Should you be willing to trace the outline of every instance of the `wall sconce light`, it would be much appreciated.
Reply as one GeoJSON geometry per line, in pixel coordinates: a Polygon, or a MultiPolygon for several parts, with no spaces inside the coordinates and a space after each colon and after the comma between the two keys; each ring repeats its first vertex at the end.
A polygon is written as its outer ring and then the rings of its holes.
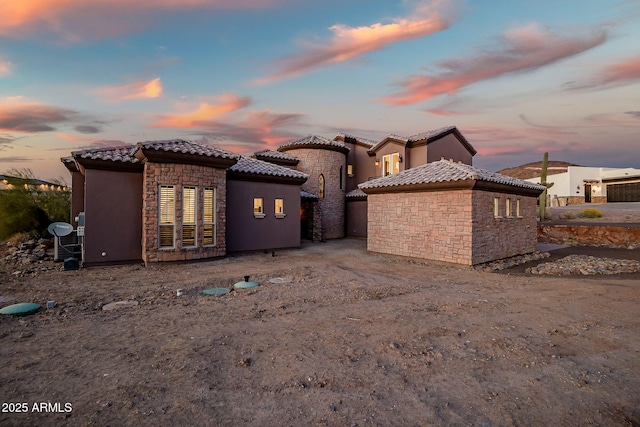
{"type": "Polygon", "coordinates": [[[400,154],[398,158],[400,163],[404,162],[403,161],[403,158],[400,154]]]}
{"type": "Polygon", "coordinates": [[[376,158],[375,162],[375,166],[378,167],[380,166],[380,160],[376,158]]]}

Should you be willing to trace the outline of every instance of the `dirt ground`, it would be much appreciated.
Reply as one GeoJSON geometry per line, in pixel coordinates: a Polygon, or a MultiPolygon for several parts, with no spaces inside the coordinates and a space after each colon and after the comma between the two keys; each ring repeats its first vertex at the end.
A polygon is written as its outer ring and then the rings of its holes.
{"type": "Polygon", "coordinates": [[[167,425],[334,426],[424,426],[428,425],[523,426],[636,426],[640,424],[640,285],[638,275],[609,277],[539,277],[523,274],[477,272],[464,267],[367,253],[364,240],[348,239],[319,244],[304,244],[303,249],[246,255],[198,263],[105,267],[67,271],[51,270],[27,277],[14,276],[7,266],[0,274],[0,295],[6,302],[58,302],[55,308],[24,317],[0,316],[0,395],[2,402],[0,425],[79,426],[167,425]],[[231,286],[248,274],[261,287],[233,291],[223,296],[203,296],[202,289],[231,286]],[[140,305],[106,312],[101,306],[119,300],[137,300],[140,305]],[[269,283],[272,278],[292,279],[287,283],[269,283]],[[177,297],[179,287],[186,295],[177,297]]]}

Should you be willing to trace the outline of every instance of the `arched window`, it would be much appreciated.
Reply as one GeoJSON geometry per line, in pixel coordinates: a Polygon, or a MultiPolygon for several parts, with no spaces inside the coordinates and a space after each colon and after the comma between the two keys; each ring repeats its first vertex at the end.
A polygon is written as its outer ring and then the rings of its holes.
{"type": "Polygon", "coordinates": [[[325,195],[325,179],[323,174],[320,174],[319,178],[318,179],[318,197],[321,199],[323,199],[325,195]]]}

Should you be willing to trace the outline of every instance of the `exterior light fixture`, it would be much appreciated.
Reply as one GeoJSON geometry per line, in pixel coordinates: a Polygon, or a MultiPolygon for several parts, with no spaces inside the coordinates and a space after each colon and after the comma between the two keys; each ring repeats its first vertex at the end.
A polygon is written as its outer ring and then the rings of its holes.
{"type": "Polygon", "coordinates": [[[398,157],[399,162],[401,163],[403,162],[403,158],[400,154],[398,157]]]}
{"type": "Polygon", "coordinates": [[[375,162],[375,166],[378,167],[380,166],[380,160],[376,158],[375,162]]]}

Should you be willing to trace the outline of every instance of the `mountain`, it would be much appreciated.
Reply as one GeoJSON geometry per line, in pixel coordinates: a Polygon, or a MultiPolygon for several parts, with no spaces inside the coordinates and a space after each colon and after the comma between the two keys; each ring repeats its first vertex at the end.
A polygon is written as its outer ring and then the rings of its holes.
{"type": "MultiPolygon", "coordinates": [[[[542,166],[543,161],[538,161],[514,167],[502,169],[496,173],[520,179],[527,179],[539,177],[541,176],[542,166]]],[[[580,166],[575,164],[561,161],[548,161],[547,175],[552,175],[567,172],[569,166],[580,166]]]]}

